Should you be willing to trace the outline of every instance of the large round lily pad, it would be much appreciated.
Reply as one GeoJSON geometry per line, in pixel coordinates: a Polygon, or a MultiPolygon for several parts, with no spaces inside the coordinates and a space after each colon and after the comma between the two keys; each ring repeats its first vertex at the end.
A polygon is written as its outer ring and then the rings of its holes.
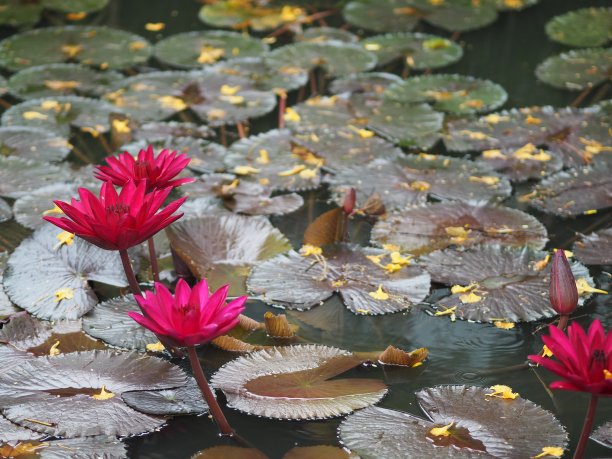
{"type": "Polygon", "coordinates": [[[268,45],[257,39],[237,32],[219,31],[193,31],[170,36],[160,41],[155,45],[154,54],[157,59],[164,63],[175,67],[186,68],[199,68],[203,66],[213,64],[222,59],[241,57],[256,57],[268,52],[268,45]]]}
{"type": "Polygon", "coordinates": [[[306,310],[322,303],[336,292],[340,294],[345,305],[355,314],[372,315],[391,313],[409,309],[413,305],[423,300],[429,293],[429,275],[417,266],[410,266],[409,260],[401,257],[401,263],[393,263],[392,255],[388,251],[346,245],[342,245],[325,251],[323,255],[316,257],[306,256],[292,251],[285,255],[281,255],[259,264],[254,267],[247,281],[249,291],[270,305],[290,309],[306,310]]]}
{"type": "Polygon", "coordinates": [[[359,365],[362,360],[346,351],[331,347],[316,345],[291,346],[258,351],[239,358],[223,366],[213,377],[211,381],[212,385],[225,393],[229,406],[249,414],[280,419],[322,419],[342,415],[378,402],[388,392],[385,384],[381,380],[360,378],[331,379],[359,365]]]}
{"type": "Polygon", "coordinates": [[[0,154],[0,196],[3,196],[15,199],[25,196],[42,187],[60,182],[67,182],[73,178],[73,172],[70,168],[63,164],[57,165],[22,158],[17,156],[11,157],[5,157],[0,154]]]}
{"type": "Polygon", "coordinates": [[[612,265],[612,228],[608,228],[585,236],[575,243],[573,251],[576,257],[582,262],[587,265],[612,265]]]}
{"type": "Polygon", "coordinates": [[[75,319],[83,315],[97,304],[97,298],[87,281],[91,280],[122,287],[127,285],[118,253],[101,249],[77,237],[67,245],[56,238],[62,231],[50,223],[36,231],[33,235],[22,242],[9,258],[4,279],[4,288],[12,302],[38,317],[52,320],[63,319],[75,319]]]}
{"type": "Polygon", "coordinates": [[[71,151],[71,146],[65,138],[52,133],[52,132],[38,128],[18,126],[0,128],[0,156],[17,156],[42,162],[55,162],[63,160],[71,151]]]}
{"type": "Polygon", "coordinates": [[[373,30],[379,32],[406,32],[411,30],[417,25],[419,18],[417,11],[413,8],[409,0],[358,0],[347,3],[344,7],[342,12],[345,19],[349,24],[369,30],[373,30]]]}
{"type": "Polygon", "coordinates": [[[78,62],[103,69],[122,69],[141,64],[147,61],[151,52],[151,45],[140,36],[116,29],[104,27],[76,26],[61,26],[36,29],[12,36],[0,42],[0,65],[12,71],[39,65],[64,62],[78,62]]]}
{"type": "Polygon", "coordinates": [[[538,79],[548,84],[558,88],[576,91],[582,90],[588,87],[592,87],[604,82],[609,81],[612,67],[612,48],[594,48],[581,50],[572,51],[548,58],[537,67],[535,72],[538,79]]]}
{"type": "Polygon", "coordinates": [[[417,402],[427,417],[421,418],[411,414],[377,407],[370,407],[348,417],[339,427],[340,441],[364,459],[383,457],[387,459],[402,459],[427,457],[444,458],[488,458],[501,457],[511,459],[524,459],[541,453],[542,445],[565,448],[567,444],[567,433],[553,414],[530,401],[519,397],[513,400],[488,396],[493,392],[487,388],[472,386],[440,386],[416,392],[417,402]],[[448,428],[440,430],[444,425],[448,428]]]}
{"type": "Polygon", "coordinates": [[[575,10],[555,17],[548,21],[545,27],[546,32],[550,39],[573,47],[594,47],[606,45],[612,38],[612,8],[598,8],[592,7],[575,10]]]}
{"type": "Polygon", "coordinates": [[[409,252],[417,254],[453,246],[469,246],[477,244],[499,243],[503,245],[518,246],[526,245],[538,249],[543,248],[548,239],[546,229],[536,218],[519,210],[503,207],[484,207],[455,203],[436,203],[429,206],[406,210],[390,215],[384,220],[378,221],[372,231],[372,240],[378,244],[394,244],[409,252]]]}
{"type": "Polygon", "coordinates": [[[271,29],[300,20],[306,19],[306,11],[302,8],[296,7],[289,5],[274,6],[255,1],[249,0],[236,2],[231,0],[220,0],[209,4],[205,4],[201,9],[198,15],[199,19],[206,24],[216,27],[228,27],[240,29],[249,27],[256,31],[263,31],[271,29]]]}
{"type": "Polygon", "coordinates": [[[61,200],[69,203],[71,198],[78,198],[78,191],[75,185],[63,183],[58,183],[42,187],[22,196],[15,201],[14,206],[15,220],[23,226],[32,229],[36,229],[46,224],[42,216],[62,216],[62,211],[52,202],[55,200],[61,200]]]}

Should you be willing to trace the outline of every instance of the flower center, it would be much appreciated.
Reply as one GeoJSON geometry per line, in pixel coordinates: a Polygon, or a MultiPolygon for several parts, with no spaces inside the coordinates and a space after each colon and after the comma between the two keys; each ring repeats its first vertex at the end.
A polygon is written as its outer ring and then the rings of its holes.
{"type": "Polygon", "coordinates": [[[106,206],[106,212],[109,213],[113,213],[117,215],[118,216],[129,213],[130,208],[129,205],[122,203],[117,203],[119,204],[110,205],[106,206]]]}
{"type": "Polygon", "coordinates": [[[135,178],[139,180],[149,178],[151,167],[150,162],[145,160],[146,161],[139,161],[137,160],[134,168],[135,178]]]}
{"type": "Polygon", "coordinates": [[[604,351],[601,349],[597,349],[593,351],[590,361],[589,367],[591,371],[595,370],[597,372],[602,372],[606,367],[606,357],[604,351]]]}

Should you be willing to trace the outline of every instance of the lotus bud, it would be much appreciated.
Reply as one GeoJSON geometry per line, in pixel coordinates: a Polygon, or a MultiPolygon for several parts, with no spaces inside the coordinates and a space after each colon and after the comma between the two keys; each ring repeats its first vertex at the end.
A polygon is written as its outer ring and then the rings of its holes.
{"type": "Polygon", "coordinates": [[[354,212],[356,201],[356,193],[355,189],[351,187],[347,191],[344,197],[343,206],[342,205],[343,210],[346,215],[350,215],[354,212]]]}
{"type": "Polygon", "coordinates": [[[556,249],[554,257],[550,277],[550,284],[549,288],[550,302],[555,311],[562,315],[569,315],[575,311],[578,301],[578,293],[575,280],[569,263],[563,250],[556,249]]]}

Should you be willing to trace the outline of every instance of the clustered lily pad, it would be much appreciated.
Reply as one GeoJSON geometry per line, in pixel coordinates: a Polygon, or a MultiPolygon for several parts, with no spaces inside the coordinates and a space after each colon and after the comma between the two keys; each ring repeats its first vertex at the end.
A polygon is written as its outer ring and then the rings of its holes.
{"type": "Polygon", "coordinates": [[[536,68],[536,76],[543,82],[558,88],[576,91],[595,86],[599,84],[610,80],[610,69],[612,65],[612,48],[591,48],[587,49],[572,51],[548,58],[536,68]]]}
{"type": "Polygon", "coordinates": [[[583,237],[575,243],[574,248],[575,256],[582,262],[587,265],[607,265],[612,264],[612,230],[611,228],[595,232],[583,237]]]}
{"type": "Polygon", "coordinates": [[[612,8],[600,8],[591,7],[576,10],[554,17],[546,24],[545,28],[546,32],[550,39],[573,47],[596,47],[606,45],[612,38],[612,8]]]}

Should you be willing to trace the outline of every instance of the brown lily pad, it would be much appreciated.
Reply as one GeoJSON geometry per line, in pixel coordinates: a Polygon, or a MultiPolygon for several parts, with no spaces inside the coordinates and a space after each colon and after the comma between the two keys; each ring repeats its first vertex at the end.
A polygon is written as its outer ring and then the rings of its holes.
{"type": "Polygon", "coordinates": [[[576,257],[583,263],[587,265],[608,265],[612,264],[612,228],[608,228],[585,236],[575,243],[573,250],[576,257]]]}

